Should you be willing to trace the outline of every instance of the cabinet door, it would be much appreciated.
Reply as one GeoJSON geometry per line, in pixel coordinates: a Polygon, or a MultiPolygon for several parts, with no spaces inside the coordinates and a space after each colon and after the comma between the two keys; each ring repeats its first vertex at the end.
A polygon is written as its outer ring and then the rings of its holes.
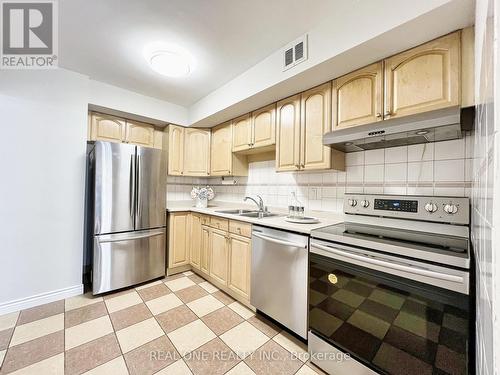
{"type": "Polygon", "coordinates": [[[385,69],[384,80],[385,101],[384,106],[384,119],[404,116],[460,104],[460,32],[456,32],[435,40],[384,60],[385,69]]]}
{"type": "Polygon", "coordinates": [[[163,131],[155,129],[154,132],[154,142],[152,147],[156,149],[163,149],[163,131]]]}
{"type": "Polygon", "coordinates": [[[232,151],[234,152],[246,150],[250,149],[252,145],[252,138],[251,119],[249,113],[234,120],[233,121],[233,140],[232,151]]]}
{"type": "Polygon", "coordinates": [[[184,128],[179,126],[169,125],[168,144],[168,175],[183,175],[184,144],[184,128]]]}
{"type": "Polygon", "coordinates": [[[195,213],[191,213],[189,218],[190,220],[190,264],[194,267],[198,269],[200,268],[201,255],[202,239],[202,231],[201,216],[195,213]]]}
{"type": "Polygon", "coordinates": [[[210,247],[210,231],[211,231],[210,227],[203,225],[201,229],[201,243],[200,266],[200,270],[208,275],[210,271],[210,252],[211,254],[210,247]]]}
{"type": "Polygon", "coordinates": [[[211,146],[211,165],[210,174],[213,176],[226,176],[232,174],[232,125],[229,123],[225,123],[212,129],[211,146]]]}
{"type": "Polygon", "coordinates": [[[245,298],[246,299],[250,299],[250,280],[251,258],[251,242],[249,238],[247,238],[231,234],[230,236],[229,257],[229,266],[228,287],[245,298]]]}
{"type": "Polygon", "coordinates": [[[292,171],[300,169],[300,94],[288,98],[278,102],[276,112],[277,119],[276,126],[276,171],[292,171]]]}
{"type": "Polygon", "coordinates": [[[125,142],[128,143],[135,144],[140,146],[153,147],[154,143],[154,127],[150,125],[136,122],[127,121],[126,128],[125,142]]]}
{"type": "Polygon", "coordinates": [[[188,222],[189,212],[177,212],[169,214],[169,226],[168,267],[171,268],[189,264],[189,240],[190,236],[188,233],[189,224],[188,222]]]}
{"type": "Polygon", "coordinates": [[[331,148],[323,145],[323,135],[331,130],[331,82],[327,83],[309,90],[301,94],[301,142],[300,157],[301,169],[307,170],[318,169],[327,169],[331,167],[331,148]]]}
{"type": "Polygon", "coordinates": [[[125,138],[125,133],[126,121],[110,116],[98,114],[92,114],[91,140],[98,140],[116,142],[122,142],[125,138]]]}
{"type": "Polygon", "coordinates": [[[363,68],[334,80],[332,94],[332,108],[333,126],[334,130],[347,127],[360,125],[382,120],[383,104],[383,63],[379,62],[363,68]]]}
{"type": "Polygon", "coordinates": [[[191,176],[206,176],[209,174],[210,164],[210,130],[185,128],[184,162],[184,175],[191,176]]]}
{"type": "Polygon", "coordinates": [[[253,133],[252,138],[253,148],[271,146],[275,144],[275,139],[276,105],[274,102],[273,104],[260,109],[252,113],[252,131],[253,133]]]}
{"type": "Polygon", "coordinates": [[[216,229],[212,229],[210,233],[210,275],[219,282],[224,285],[227,285],[227,274],[228,252],[228,243],[229,241],[228,232],[216,229]]]}

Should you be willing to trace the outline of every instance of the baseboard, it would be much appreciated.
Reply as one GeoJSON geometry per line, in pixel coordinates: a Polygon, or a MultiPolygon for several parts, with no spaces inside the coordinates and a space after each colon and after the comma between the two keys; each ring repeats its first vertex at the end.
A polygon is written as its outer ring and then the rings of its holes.
{"type": "Polygon", "coordinates": [[[36,306],[52,302],[74,296],[78,295],[83,294],[83,284],[78,285],[53,291],[32,296],[16,300],[6,302],[0,304],[0,315],[22,310],[36,306]]]}

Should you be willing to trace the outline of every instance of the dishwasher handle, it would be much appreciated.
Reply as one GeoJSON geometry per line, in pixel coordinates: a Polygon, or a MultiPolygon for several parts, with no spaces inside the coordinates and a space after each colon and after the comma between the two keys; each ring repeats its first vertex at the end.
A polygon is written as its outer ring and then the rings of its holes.
{"type": "Polygon", "coordinates": [[[252,235],[260,239],[271,242],[281,245],[285,246],[289,246],[297,248],[302,248],[307,249],[307,244],[301,244],[288,241],[267,236],[253,232],[252,235]]]}

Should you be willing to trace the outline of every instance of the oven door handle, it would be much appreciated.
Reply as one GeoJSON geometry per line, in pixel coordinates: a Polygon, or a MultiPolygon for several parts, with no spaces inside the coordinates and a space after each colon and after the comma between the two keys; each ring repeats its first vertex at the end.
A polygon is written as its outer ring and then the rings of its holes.
{"type": "Polygon", "coordinates": [[[443,280],[451,282],[463,284],[465,280],[463,277],[448,274],[444,274],[421,268],[414,266],[403,265],[387,261],[354,254],[346,251],[339,250],[333,247],[321,245],[317,243],[311,243],[311,252],[321,255],[325,255],[325,254],[314,251],[315,247],[319,249],[351,259],[355,260],[361,263],[375,265],[395,270],[406,272],[417,275],[429,277],[434,279],[443,280]]]}

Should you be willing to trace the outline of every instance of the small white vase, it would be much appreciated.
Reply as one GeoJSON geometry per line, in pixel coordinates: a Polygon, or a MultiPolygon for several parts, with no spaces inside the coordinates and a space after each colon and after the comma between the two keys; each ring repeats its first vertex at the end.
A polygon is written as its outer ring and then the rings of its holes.
{"type": "Polygon", "coordinates": [[[208,199],[203,199],[197,198],[196,201],[196,207],[199,208],[207,208],[208,204],[208,199]]]}

